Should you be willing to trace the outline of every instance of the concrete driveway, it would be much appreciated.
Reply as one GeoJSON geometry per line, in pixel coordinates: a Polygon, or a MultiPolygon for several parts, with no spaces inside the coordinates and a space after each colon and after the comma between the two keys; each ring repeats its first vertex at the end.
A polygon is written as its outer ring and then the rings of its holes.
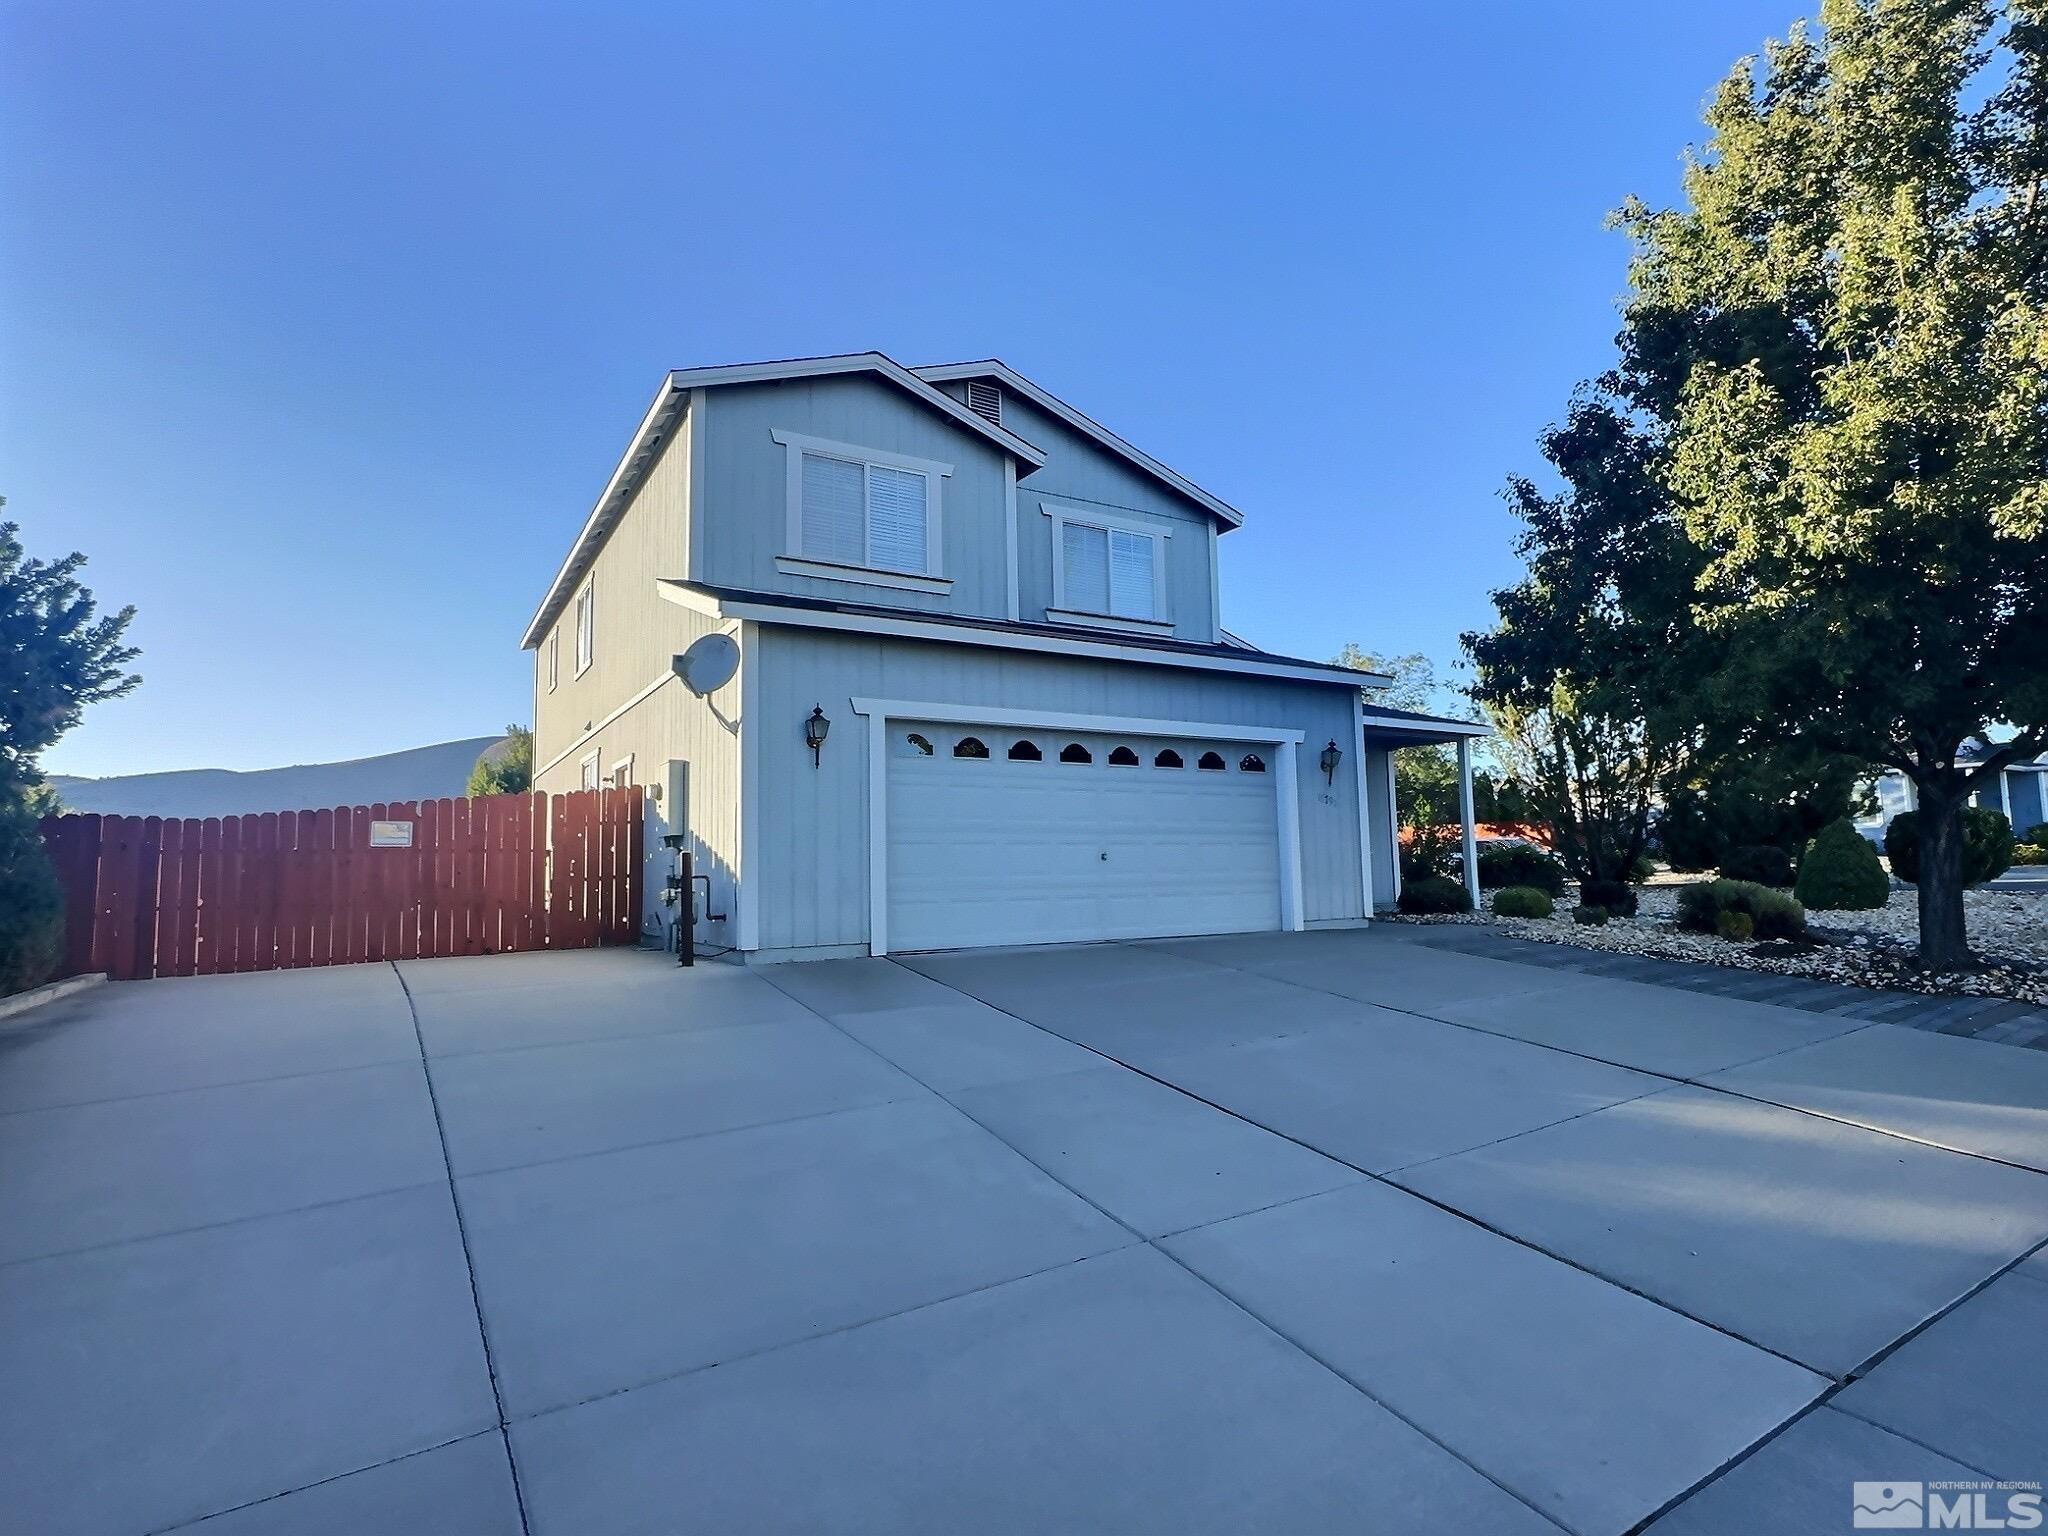
{"type": "Polygon", "coordinates": [[[502,957],[106,986],[0,1030],[0,1525],[49,1532],[780,1532],[1782,1532],[1849,1529],[1852,1480],[2048,1479],[2048,1065],[2038,1052],[1433,950],[1380,930],[686,971],[633,951],[502,957]]]}

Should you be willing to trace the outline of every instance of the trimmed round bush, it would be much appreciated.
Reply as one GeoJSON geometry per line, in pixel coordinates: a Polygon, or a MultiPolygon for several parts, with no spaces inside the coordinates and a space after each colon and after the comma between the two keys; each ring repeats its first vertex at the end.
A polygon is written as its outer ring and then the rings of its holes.
{"type": "Polygon", "coordinates": [[[1512,886],[1498,892],[1493,901],[1493,911],[1500,916],[1537,919],[1548,919],[1554,914],[1554,902],[1550,893],[1532,886],[1512,886]]]}
{"type": "Polygon", "coordinates": [[[1724,856],[1720,868],[1721,878],[1780,888],[1790,887],[1794,880],[1793,860],[1786,851],[1773,845],[1759,844],[1733,848],[1724,856]]]}
{"type": "Polygon", "coordinates": [[[1686,930],[1719,935],[1719,919],[1724,912],[1739,912],[1749,917],[1758,939],[1795,939],[1804,937],[1806,929],[1805,911],[1798,901],[1785,892],[1751,882],[1721,879],[1689,885],[1680,891],[1678,901],[1678,925],[1686,930]]]}
{"type": "Polygon", "coordinates": [[[1823,829],[1808,848],[1801,862],[1793,893],[1808,910],[1871,910],[1886,906],[1891,886],[1874,847],[1848,820],[1840,820],[1823,829]]]}
{"type": "Polygon", "coordinates": [[[1445,877],[1432,875],[1404,883],[1398,899],[1398,908],[1403,914],[1424,915],[1470,912],[1471,908],[1470,898],[1463,883],[1445,877]]]}
{"type": "MultiPolygon", "coordinates": [[[[1962,880],[1965,886],[1975,886],[1996,878],[2013,865],[2015,846],[2010,824],[2002,813],[1970,805],[1963,810],[1962,880]]],[[[1893,874],[1906,883],[1917,884],[1920,864],[1917,812],[1904,812],[1894,816],[1886,830],[1884,848],[1893,874]]]]}
{"type": "Polygon", "coordinates": [[[1754,921],[1747,913],[1736,910],[1726,910],[1718,914],[1715,921],[1716,931],[1722,939],[1732,942],[1746,942],[1752,938],[1754,931],[1754,921]]]}
{"type": "Polygon", "coordinates": [[[1565,870],[1552,856],[1533,844],[1507,844],[1483,850],[1478,856],[1478,880],[1483,891],[1515,887],[1532,887],[1554,896],[1562,893],[1566,878],[1565,870]]]}
{"type": "Polygon", "coordinates": [[[1573,919],[1576,924],[1584,926],[1602,926],[1608,923],[1612,914],[1603,906],[1581,904],[1573,909],[1573,919]]]}
{"type": "Polygon", "coordinates": [[[1616,916],[1633,917],[1637,912],[1638,900],[1636,891],[1626,882],[1607,880],[1586,880],[1579,884],[1582,905],[1601,907],[1616,916]]]}

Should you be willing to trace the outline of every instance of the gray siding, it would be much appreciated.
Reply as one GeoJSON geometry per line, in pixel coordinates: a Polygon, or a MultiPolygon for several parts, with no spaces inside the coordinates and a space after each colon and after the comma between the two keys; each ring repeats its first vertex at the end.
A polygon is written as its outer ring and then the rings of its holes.
{"type": "Polygon", "coordinates": [[[698,579],[719,585],[988,617],[1007,614],[1006,455],[984,439],[871,375],[844,375],[723,387],[706,392],[698,438],[703,454],[704,507],[698,524],[702,545],[694,565],[698,579]],[[779,430],[953,465],[953,473],[942,481],[943,574],[954,582],[949,594],[933,595],[782,573],[776,557],[794,554],[787,537],[787,449],[770,436],[779,430]]]}
{"type": "MultiPolygon", "coordinates": [[[[1053,523],[1043,510],[1046,503],[1102,508],[1158,525],[1171,533],[1166,544],[1166,612],[1179,638],[1208,642],[1216,638],[1215,594],[1212,579],[1214,518],[1205,510],[1029,402],[1004,391],[1003,424],[1048,454],[1047,463],[1018,482],[1018,525],[1020,618],[1042,622],[1052,601],[1053,523]]],[[[943,387],[964,400],[964,380],[943,387]]]]}
{"type": "Polygon", "coordinates": [[[978,648],[763,627],[752,648],[761,669],[748,729],[758,729],[757,846],[748,851],[748,879],[757,881],[762,949],[866,944],[869,918],[866,721],[851,712],[851,699],[861,696],[1008,709],[1295,728],[1305,732],[1297,763],[1302,835],[1304,917],[1310,922],[1359,918],[1362,914],[1352,723],[1356,694],[1347,688],[1215,676],[1136,664],[1102,663],[978,648]],[[816,703],[833,721],[818,767],[803,743],[802,722],[816,703]],[[1346,752],[1334,785],[1326,785],[1316,761],[1325,741],[1334,738],[1346,752]]]}
{"type": "MultiPolygon", "coordinates": [[[[536,788],[555,793],[577,789],[581,760],[595,750],[603,773],[630,757],[632,783],[663,786],[669,758],[692,763],[691,837],[698,870],[712,877],[713,909],[733,914],[737,883],[739,757],[736,732],[717,717],[738,721],[740,685],[737,679],[707,702],[690,695],[669,672],[670,658],[717,625],[660,597],[657,578],[681,576],[685,568],[688,518],[689,434],[678,431],[607,538],[592,567],[597,599],[593,664],[578,677],[574,671],[574,600],[556,622],[563,644],[559,681],[553,691],[546,689],[546,638],[536,652],[536,788]]],[[[672,807],[650,802],[644,868],[649,918],[667,914],[655,901],[673,862],[659,840],[669,829],[672,807]]],[[[734,923],[700,928],[700,936],[713,943],[730,944],[734,923]]]]}

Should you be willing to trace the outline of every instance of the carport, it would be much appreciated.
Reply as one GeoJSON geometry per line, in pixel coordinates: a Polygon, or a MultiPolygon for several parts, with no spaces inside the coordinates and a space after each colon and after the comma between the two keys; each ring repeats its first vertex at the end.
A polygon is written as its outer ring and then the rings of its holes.
{"type": "MultiPolygon", "coordinates": [[[[1478,723],[1379,706],[1362,701],[1357,742],[1361,762],[1378,765],[1379,784],[1370,783],[1371,774],[1362,777],[1369,810],[1380,811],[1368,824],[1393,827],[1398,837],[1399,820],[1390,810],[1396,804],[1393,752],[1405,747],[1452,744],[1456,747],[1460,798],[1461,858],[1464,882],[1474,910],[1480,905],[1477,871],[1476,826],[1471,758],[1473,741],[1492,735],[1491,729],[1478,723]]],[[[1401,884],[1399,849],[1370,850],[1375,906],[1386,907],[1398,900],[1401,884]]]]}

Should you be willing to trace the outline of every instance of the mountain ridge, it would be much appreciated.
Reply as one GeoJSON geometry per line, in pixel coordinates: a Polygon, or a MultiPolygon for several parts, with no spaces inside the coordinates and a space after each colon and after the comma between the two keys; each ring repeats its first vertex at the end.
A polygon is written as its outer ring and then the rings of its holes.
{"type": "Polygon", "coordinates": [[[195,769],[96,777],[49,775],[49,782],[67,811],[120,815],[198,818],[461,796],[477,757],[505,742],[501,734],[445,742],[357,759],[252,770],[195,769]]]}

